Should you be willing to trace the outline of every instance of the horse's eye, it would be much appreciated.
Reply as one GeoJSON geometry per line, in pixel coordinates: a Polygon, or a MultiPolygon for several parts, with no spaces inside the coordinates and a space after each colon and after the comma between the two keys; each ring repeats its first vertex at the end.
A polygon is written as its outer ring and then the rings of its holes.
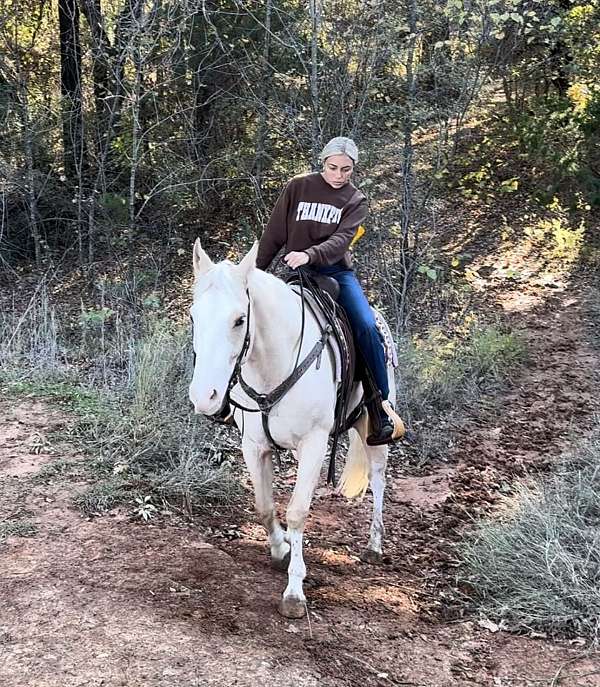
{"type": "Polygon", "coordinates": [[[243,316],[239,316],[241,317],[237,318],[234,324],[234,329],[243,325],[245,321],[245,317],[243,316]]]}

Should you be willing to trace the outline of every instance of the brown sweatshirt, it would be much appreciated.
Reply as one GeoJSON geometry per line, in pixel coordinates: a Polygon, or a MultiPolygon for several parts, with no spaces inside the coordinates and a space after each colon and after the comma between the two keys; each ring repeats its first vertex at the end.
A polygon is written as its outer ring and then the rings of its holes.
{"type": "Polygon", "coordinates": [[[261,269],[266,269],[282,246],[286,245],[286,251],[305,251],[309,257],[309,264],[318,266],[334,264],[341,261],[348,269],[352,264],[348,248],[358,227],[365,219],[367,212],[367,200],[363,193],[349,182],[339,189],[332,188],[318,172],[295,177],[290,180],[278,199],[260,240],[256,265],[261,269]]]}

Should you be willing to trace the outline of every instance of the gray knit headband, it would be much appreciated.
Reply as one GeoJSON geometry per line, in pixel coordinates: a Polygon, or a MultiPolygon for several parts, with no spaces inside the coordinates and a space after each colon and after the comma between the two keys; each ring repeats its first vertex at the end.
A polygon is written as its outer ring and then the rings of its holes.
{"type": "Polygon", "coordinates": [[[358,148],[352,139],[340,136],[332,139],[326,144],[320,154],[320,160],[325,161],[329,156],[340,154],[344,154],[351,158],[355,164],[358,162],[358,148]]]}

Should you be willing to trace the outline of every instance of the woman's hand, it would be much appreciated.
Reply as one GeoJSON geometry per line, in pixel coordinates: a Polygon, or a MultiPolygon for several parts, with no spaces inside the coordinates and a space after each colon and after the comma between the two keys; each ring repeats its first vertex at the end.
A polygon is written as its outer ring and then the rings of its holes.
{"type": "Polygon", "coordinates": [[[284,256],[284,260],[290,268],[295,269],[309,262],[309,256],[305,252],[299,251],[293,251],[284,256]]]}

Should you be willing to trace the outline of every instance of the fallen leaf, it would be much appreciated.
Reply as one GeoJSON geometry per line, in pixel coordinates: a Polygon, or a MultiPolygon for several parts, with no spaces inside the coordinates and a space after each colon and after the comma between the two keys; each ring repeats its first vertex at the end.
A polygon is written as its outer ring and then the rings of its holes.
{"type": "Polygon", "coordinates": [[[478,625],[483,628],[488,630],[493,633],[497,632],[500,629],[498,625],[492,621],[486,618],[485,618],[478,621],[478,625]]]}

